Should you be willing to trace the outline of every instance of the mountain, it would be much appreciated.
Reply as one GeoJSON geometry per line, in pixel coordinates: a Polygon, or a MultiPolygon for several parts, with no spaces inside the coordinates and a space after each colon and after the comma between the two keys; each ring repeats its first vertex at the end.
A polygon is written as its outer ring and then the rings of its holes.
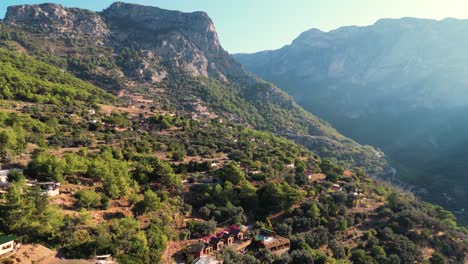
{"type": "Polygon", "coordinates": [[[235,58],[253,72],[283,88],[303,107],[328,121],[341,132],[361,143],[373,145],[383,149],[409,187],[429,200],[448,206],[456,212],[466,207],[468,182],[466,161],[468,156],[464,150],[468,142],[467,132],[468,94],[468,54],[464,51],[468,41],[468,20],[446,19],[440,21],[414,18],[398,19],[383,19],[368,27],[344,27],[328,32],[312,29],[303,33],[289,45],[277,50],[260,52],[253,54],[236,54],[235,58]]]}
{"type": "Polygon", "coordinates": [[[362,146],[341,135],[326,122],[305,111],[290,97],[275,86],[260,79],[248,72],[221,47],[213,23],[205,12],[186,13],[118,2],[99,13],[52,4],[13,6],[8,8],[4,21],[0,24],[2,45],[6,48],[27,53],[43,61],[62,68],[78,77],[115,93],[121,90],[143,93],[159,102],[161,106],[183,112],[188,106],[184,102],[197,100],[201,107],[206,107],[213,114],[241,123],[289,137],[305,145],[320,155],[365,168],[374,173],[381,173],[386,164],[381,152],[368,146],[362,146]]]}
{"type": "Polygon", "coordinates": [[[30,263],[95,262],[96,255],[109,254],[117,263],[193,263],[200,254],[211,252],[204,260],[215,258],[226,263],[337,263],[464,263],[468,261],[468,229],[457,224],[455,216],[441,207],[427,203],[372,176],[385,166],[382,154],[370,147],[363,147],[337,133],[326,123],[307,113],[276,87],[248,73],[219,47],[209,19],[204,13],[188,14],[135,5],[117,3],[101,13],[49,4],[11,7],[5,21],[0,24],[0,131],[0,241],[20,240],[21,249],[0,256],[0,263],[30,263]],[[313,152],[305,147],[278,135],[285,135],[306,145],[307,138],[317,150],[313,152]]]}

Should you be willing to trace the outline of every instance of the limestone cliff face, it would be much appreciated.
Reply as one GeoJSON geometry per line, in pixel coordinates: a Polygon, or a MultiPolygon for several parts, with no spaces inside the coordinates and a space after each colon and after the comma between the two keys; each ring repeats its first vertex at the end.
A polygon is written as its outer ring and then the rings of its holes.
{"type": "Polygon", "coordinates": [[[160,82],[166,77],[168,72],[180,72],[195,77],[201,76],[214,78],[228,82],[230,77],[238,77],[247,73],[242,68],[221,46],[213,22],[205,12],[186,13],[177,11],[171,11],[153,7],[117,2],[112,5],[101,13],[97,13],[77,8],[66,8],[57,4],[23,5],[9,7],[5,19],[6,23],[19,25],[23,24],[37,26],[47,33],[49,38],[70,38],[86,36],[113,47],[117,51],[127,47],[138,51],[142,60],[140,64],[127,70],[131,77],[140,76],[145,76],[154,82],[160,82]]]}
{"type": "Polygon", "coordinates": [[[112,30],[112,36],[115,45],[125,45],[148,51],[145,53],[155,55],[162,64],[171,69],[175,69],[192,76],[213,77],[227,82],[231,71],[236,72],[242,71],[240,66],[231,59],[221,46],[213,23],[206,13],[201,12],[187,13],[165,10],[158,8],[117,2],[102,12],[112,30]]]}
{"type": "Polygon", "coordinates": [[[40,5],[26,5],[12,6],[8,7],[7,13],[4,20],[8,23],[16,23],[31,24],[39,26],[43,29],[51,33],[70,33],[88,35],[101,38],[109,35],[110,31],[100,15],[89,11],[75,8],[64,8],[63,6],[55,4],[42,4],[40,5]]]}

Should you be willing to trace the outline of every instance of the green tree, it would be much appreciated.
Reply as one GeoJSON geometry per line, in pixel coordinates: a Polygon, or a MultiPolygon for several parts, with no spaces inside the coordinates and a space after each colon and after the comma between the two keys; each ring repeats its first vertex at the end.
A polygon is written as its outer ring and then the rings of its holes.
{"type": "Polygon", "coordinates": [[[151,165],[153,168],[153,170],[150,175],[150,180],[154,180],[163,184],[164,185],[169,187],[176,186],[181,184],[181,180],[179,176],[175,174],[173,169],[170,165],[169,163],[160,160],[156,158],[152,160],[151,165]]]}
{"type": "Polygon", "coordinates": [[[160,263],[161,257],[166,248],[168,242],[168,238],[163,228],[162,228],[157,224],[153,223],[146,232],[146,233],[148,244],[150,251],[149,260],[150,258],[150,263],[160,263]]]}
{"type": "Polygon", "coordinates": [[[434,252],[429,260],[431,264],[444,264],[446,263],[445,259],[443,255],[437,252],[434,252]]]}
{"type": "Polygon", "coordinates": [[[75,193],[75,197],[77,206],[87,208],[88,210],[91,208],[96,208],[100,206],[101,206],[102,194],[98,193],[93,190],[89,189],[90,190],[82,190],[75,193]]]}
{"type": "Polygon", "coordinates": [[[26,175],[32,178],[45,181],[54,181],[63,182],[65,181],[64,174],[66,170],[66,163],[62,160],[60,160],[57,156],[49,154],[43,150],[39,150],[33,154],[32,158],[24,172],[26,175]]]}
{"type": "Polygon", "coordinates": [[[136,204],[135,209],[135,213],[138,215],[153,211],[156,211],[160,209],[162,205],[160,197],[157,194],[150,190],[148,190],[144,193],[144,197],[143,200],[142,200],[136,204]]]}
{"type": "Polygon", "coordinates": [[[7,176],[7,181],[11,183],[16,182],[24,181],[26,180],[24,175],[21,170],[16,169],[12,169],[14,170],[10,170],[7,176]]]}
{"type": "Polygon", "coordinates": [[[242,182],[245,178],[245,174],[241,169],[235,162],[231,162],[223,167],[220,171],[219,174],[222,181],[228,181],[235,185],[237,185],[242,182]]]}

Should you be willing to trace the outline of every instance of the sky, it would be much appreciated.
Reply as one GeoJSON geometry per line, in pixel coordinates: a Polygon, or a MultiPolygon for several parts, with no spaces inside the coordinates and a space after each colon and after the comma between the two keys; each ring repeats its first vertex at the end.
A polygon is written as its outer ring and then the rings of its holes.
{"type": "MultiPolygon", "coordinates": [[[[463,0],[127,0],[127,2],[156,6],[161,8],[188,12],[197,11],[204,11],[208,13],[214,22],[223,47],[231,53],[244,53],[265,50],[276,49],[291,43],[300,33],[312,28],[316,28],[326,31],[332,30],[343,26],[355,25],[362,26],[371,25],[381,18],[391,18],[412,17],[440,19],[449,17],[458,18],[468,18],[468,0],[463,0]]],[[[52,2],[71,7],[80,7],[100,11],[115,1],[105,0],[0,0],[0,18],[4,17],[7,7],[11,5],[28,4],[35,4],[45,2],[52,2]]]]}

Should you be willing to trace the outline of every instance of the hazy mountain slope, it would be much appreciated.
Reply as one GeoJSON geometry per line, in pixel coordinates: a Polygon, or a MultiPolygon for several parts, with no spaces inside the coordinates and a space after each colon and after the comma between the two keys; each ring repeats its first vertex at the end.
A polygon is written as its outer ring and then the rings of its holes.
{"type": "Polygon", "coordinates": [[[431,193],[427,198],[449,206],[455,211],[467,205],[468,193],[459,190],[468,188],[466,177],[466,166],[459,167],[466,161],[464,155],[454,155],[468,140],[467,110],[468,102],[468,55],[465,50],[468,43],[468,20],[447,19],[440,21],[409,18],[395,20],[384,19],[369,27],[345,27],[329,32],[324,32],[314,29],[305,32],[290,44],[278,50],[261,52],[254,54],[239,54],[234,56],[250,70],[264,78],[282,87],[305,108],[330,122],[346,135],[360,142],[380,147],[395,161],[401,172],[410,182],[426,189],[418,191],[431,193]]]}
{"type": "Polygon", "coordinates": [[[337,133],[334,129],[325,122],[303,110],[287,95],[274,86],[261,80],[244,70],[242,66],[233,60],[221,46],[211,20],[204,12],[186,13],[123,3],[115,3],[101,13],[96,13],[85,10],[64,7],[52,4],[10,7],[1,28],[3,43],[8,48],[22,50],[45,61],[64,68],[79,77],[109,90],[124,89],[143,92],[154,97],[167,107],[177,110],[184,110],[183,101],[189,98],[199,98],[203,104],[218,115],[296,139],[321,155],[365,167],[371,171],[378,171],[383,167],[384,161],[379,153],[370,147],[363,147],[337,133]],[[155,95],[153,90],[163,90],[162,94],[155,95]]]}

